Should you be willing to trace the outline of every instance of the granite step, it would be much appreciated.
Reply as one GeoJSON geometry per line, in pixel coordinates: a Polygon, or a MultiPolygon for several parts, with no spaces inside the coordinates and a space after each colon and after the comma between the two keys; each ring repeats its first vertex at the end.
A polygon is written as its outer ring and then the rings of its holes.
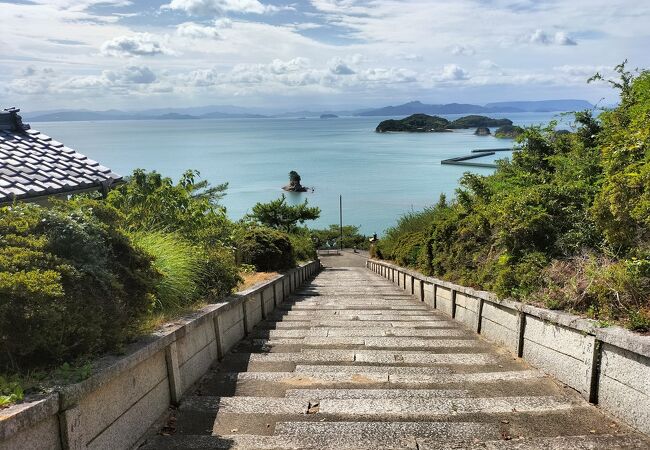
{"type": "Polygon", "coordinates": [[[249,356],[250,362],[279,362],[286,361],[299,363],[314,362],[351,362],[391,364],[432,365],[438,364],[455,365],[478,365],[495,364],[498,359],[493,355],[482,353],[433,353],[423,351],[419,352],[396,350],[344,350],[320,349],[318,350],[304,350],[300,352],[254,353],[249,356]]]}
{"type": "Polygon", "coordinates": [[[307,287],[301,288],[259,326],[185,397],[176,411],[176,435],[152,437],[143,449],[358,449],[399,449],[434,450],[451,449],[494,450],[573,449],[650,449],[647,439],[609,418],[583,400],[578,393],[562,387],[556,381],[499,348],[479,338],[474,331],[429,308],[405,290],[361,267],[323,271],[307,287]]]}
{"type": "Polygon", "coordinates": [[[454,440],[393,435],[385,432],[388,424],[380,423],[382,434],[367,432],[363,434],[351,435],[336,434],[337,429],[328,436],[318,435],[314,436],[288,435],[267,436],[257,435],[229,435],[219,436],[199,435],[177,436],[157,436],[149,440],[141,449],[146,450],[202,450],[206,449],[221,450],[229,449],[286,450],[378,450],[377,443],[382,438],[381,449],[390,450],[551,450],[647,450],[648,441],[636,435],[627,434],[613,435],[597,435],[565,436],[546,438],[520,438],[507,440],[495,438],[487,441],[476,441],[489,436],[491,431],[477,426],[474,431],[470,425],[449,427],[447,434],[457,436],[463,432],[468,435],[465,440],[458,439],[454,440]]]}
{"type": "Polygon", "coordinates": [[[305,414],[330,415],[338,417],[371,417],[384,419],[427,418],[453,416],[464,414],[492,414],[558,411],[575,408],[575,404],[565,399],[552,396],[528,396],[473,398],[460,397],[448,398],[437,397],[407,396],[405,391],[403,397],[380,398],[376,397],[366,398],[361,397],[345,398],[330,397],[321,399],[310,397],[251,397],[241,396],[229,397],[195,396],[186,398],[180,405],[180,410],[190,410],[216,414],[252,414],[281,415],[285,414],[296,415],[305,414]],[[319,406],[317,410],[313,411],[313,405],[319,406]]]}

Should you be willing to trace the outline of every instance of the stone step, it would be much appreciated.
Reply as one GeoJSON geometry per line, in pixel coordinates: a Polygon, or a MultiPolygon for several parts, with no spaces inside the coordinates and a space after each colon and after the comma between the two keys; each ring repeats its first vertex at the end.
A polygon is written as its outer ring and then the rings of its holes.
{"type": "Polygon", "coordinates": [[[277,329],[294,328],[301,328],[324,327],[335,328],[339,327],[343,328],[376,327],[387,327],[415,329],[444,328],[455,325],[447,320],[439,317],[434,320],[426,321],[360,321],[338,320],[310,320],[278,322],[266,324],[266,326],[277,329]]]}
{"type": "Polygon", "coordinates": [[[399,310],[365,309],[361,310],[357,309],[344,308],[340,308],[335,310],[294,310],[294,309],[287,311],[284,315],[284,317],[303,316],[315,317],[317,318],[321,317],[344,316],[377,316],[398,317],[402,318],[407,317],[411,320],[410,316],[423,317],[433,317],[437,315],[430,311],[410,310],[399,310]]]}
{"type": "Polygon", "coordinates": [[[179,411],[187,411],[202,412],[210,414],[222,413],[243,414],[257,414],[298,415],[307,414],[310,405],[308,399],[300,398],[256,397],[239,396],[235,397],[201,396],[191,396],[184,399],[179,406],[179,411]]]}
{"type": "Polygon", "coordinates": [[[387,384],[389,380],[389,373],[385,371],[383,372],[359,372],[361,373],[349,372],[302,373],[292,372],[252,372],[230,373],[218,374],[221,378],[238,382],[247,381],[257,381],[281,383],[288,384],[292,386],[306,386],[321,385],[330,386],[336,384],[387,384]]]}
{"type": "MultiPolygon", "coordinates": [[[[387,327],[383,328],[374,327],[348,328],[342,329],[336,328],[328,330],[327,336],[373,337],[437,337],[460,336],[467,336],[476,337],[467,331],[450,324],[454,328],[418,329],[387,327]]],[[[319,330],[317,327],[315,330],[319,330]]]]}
{"type": "Polygon", "coordinates": [[[326,398],[320,399],[301,397],[253,397],[239,396],[233,397],[193,396],[185,399],[180,406],[181,411],[197,411],[215,414],[255,414],[296,415],[307,414],[311,407],[311,414],[328,415],[339,417],[376,418],[389,419],[448,417],[464,414],[494,414],[560,411],[576,408],[575,404],[564,399],[552,396],[536,396],[452,398],[428,397],[370,398],[326,398]]]}
{"type": "Polygon", "coordinates": [[[314,327],[306,329],[284,329],[265,331],[259,330],[253,334],[254,336],[263,338],[267,337],[284,339],[285,338],[326,337],[418,337],[475,337],[466,330],[458,328],[416,329],[386,327],[380,328],[375,328],[367,327],[343,329],[337,328],[314,327]]]}
{"type": "MultiPolygon", "coordinates": [[[[427,315],[405,316],[400,314],[384,315],[360,314],[348,316],[326,315],[320,315],[316,314],[312,315],[293,315],[289,314],[281,317],[283,321],[304,321],[307,316],[312,320],[337,320],[349,322],[349,325],[353,325],[355,322],[364,321],[375,321],[380,322],[384,321],[399,322],[425,322],[434,320],[439,317],[435,315],[427,315]]],[[[269,318],[274,319],[278,316],[277,315],[273,315],[269,318]]]]}
{"type": "Polygon", "coordinates": [[[362,268],[327,270],[287,300],[269,319],[256,327],[242,345],[226,356],[218,371],[212,371],[178,407],[175,436],[158,436],[145,445],[145,449],[190,449],[210,448],[271,449],[404,449],[433,450],[452,449],[495,450],[649,448],[648,442],[637,435],[609,436],[601,433],[631,432],[584,401],[576,392],[562,388],[552,379],[476,336],[472,329],[433,310],[402,289],[362,268]],[[254,345],[264,345],[264,353],[249,353],[260,350],[254,345]],[[569,432],[580,436],[561,437],[569,432]]]}
{"type": "Polygon", "coordinates": [[[370,421],[348,422],[296,422],[280,422],[276,424],[275,433],[278,437],[294,437],[304,439],[304,444],[309,445],[321,443],[332,448],[392,448],[415,448],[415,438],[425,438],[441,440],[458,439],[497,439],[499,435],[498,425],[470,422],[406,422],[376,422],[370,421]]]}
{"type": "Polygon", "coordinates": [[[612,435],[593,435],[523,438],[504,440],[496,440],[483,442],[451,441],[444,442],[429,438],[417,439],[418,450],[547,450],[601,450],[646,449],[650,448],[650,441],[640,436],[628,434],[612,435]]]}
{"type": "Polygon", "coordinates": [[[386,349],[392,348],[401,349],[438,349],[461,348],[485,348],[485,344],[479,341],[469,338],[461,340],[441,337],[434,339],[429,339],[402,337],[380,337],[382,338],[346,337],[331,336],[329,337],[310,336],[303,338],[284,338],[262,339],[255,339],[253,343],[257,345],[268,345],[272,346],[281,345],[299,345],[309,347],[320,347],[361,346],[369,348],[386,349]]]}
{"type": "Polygon", "coordinates": [[[397,387],[402,386],[414,387],[420,385],[461,385],[469,383],[494,383],[515,381],[519,382],[538,379],[545,376],[539,371],[504,371],[469,373],[450,373],[449,368],[445,371],[430,369],[426,371],[417,371],[412,369],[426,369],[414,367],[395,367],[391,369],[379,366],[371,367],[365,366],[336,366],[336,371],[318,370],[312,372],[301,367],[300,371],[292,372],[230,372],[216,374],[211,379],[238,382],[244,382],[248,381],[280,383],[294,387],[326,386],[331,387],[338,385],[356,384],[369,385],[383,384],[397,387]]]}
{"type": "Polygon", "coordinates": [[[287,361],[299,363],[312,362],[351,362],[393,364],[429,365],[439,364],[446,365],[477,365],[496,364],[497,358],[493,355],[482,353],[440,353],[381,350],[342,350],[320,349],[318,350],[305,350],[299,352],[254,353],[250,355],[250,362],[278,362],[287,361]]]}
{"type": "Polygon", "coordinates": [[[467,398],[411,398],[407,397],[384,399],[380,398],[364,399],[332,399],[328,398],[320,400],[319,414],[327,414],[339,416],[374,417],[393,417],[406,418],[444,416],[454,416],[460,414],[475,414],[480,413],[487,414],[529,412],[542,412],[572,409],[575,405],[565,400],[550,396],[531,397],[519,396],[515,397],[467,398]]]}
{"type": "MultiPolygon", "coordinates": [[[[386,450],[462,450],[642,450],[646,450],[649,444],[647,440],[635,435],[624,434],[618,435],[595,435],[528,438],[505,440],[499,440],[494,436],[494,440],[480,441],[481,437],[488,437],[494,434],[494,429],[481,424],[449,423],[446,430],[438,423],[432,423],[432,432],[436,427],[443,436],[439,438],[422,438],[414,434],[409,434],[409,422],[389,423],[381,422],[383,430],[377,429],[373,432],[370,426],[347,433],[341,433],[342,427],[333,427],[332,432],[303,436],[299,434],[267,436],[257,435],[226,435],[222,436],[192,435],[156,436],[148,440],[140,449],[145,450],[202,450],[206,449],[221,450],[229,449],[262,450],[352,450],[375,450],[379,448],[386,450]],[[406,429],[402,434],[397,432],[398,425],[406,429]],[[444,436],[459,437],[451,441],[444,436]],[[465,438],[461,438],[459,430],[465,434],[465,438]]],[[[341,424],[341,422],[328,422],[327,424],[341,424]]]]}
{"type": "Polygon", "coordinates": [[[377,398],[382,399],[413,398],[453,398],[468,397],[468,391],[461,389],[287,389],[285,397],[290,398],[305,398],[317,400],[322,399],[373,399],[377,398]]]}
{"type": "Polygon", "coordinates": [[[343,374],[348,373],[364,374],[373,373],[386,373],[390,375],[402,374],[409,375],[428,375],[451,374],[452,370],[446,367],[412,367],[390,366],[349,365],[310,365],[298,364],[295,368],[296,373],[320,374],[331,373],[343,374]]]}
{"type": "MultiPolygon", "coordinates": [[[[343,304],[339,302],[324,302],[311,305],[300,302],[293,305],[285,304],[279,306],[279,309],[283,310],[284,309],[294,311],[319,311],[340,310],[343,304]]],[[[422,305],[414,305],[410,302],[404,302],[400,305],[387,305],[383,307],[378,306],[373,309],[388,311],[423,311],[428,312],[432,311],[426,306],[422,305]]],[[[367,310],[368,306],[367,304],[355,303],[347,303],[344,305],[347,310],[367,310]]]]}

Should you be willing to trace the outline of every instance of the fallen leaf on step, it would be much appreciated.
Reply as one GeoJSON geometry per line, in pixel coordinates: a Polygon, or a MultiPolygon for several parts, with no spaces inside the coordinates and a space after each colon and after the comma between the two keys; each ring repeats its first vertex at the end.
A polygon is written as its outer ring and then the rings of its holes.
{"type": "Polygon", "coordinates": [[[232,431],[230,432],[235,433],[239,431],[237,430],[239,429],[235,428],[230,430],[232,431]]]}
{"type": "Polygon", "coordinates": [[[507,420],[502,420],[501,423],[505,424],[509,424],[509,421],[507,420]]]}

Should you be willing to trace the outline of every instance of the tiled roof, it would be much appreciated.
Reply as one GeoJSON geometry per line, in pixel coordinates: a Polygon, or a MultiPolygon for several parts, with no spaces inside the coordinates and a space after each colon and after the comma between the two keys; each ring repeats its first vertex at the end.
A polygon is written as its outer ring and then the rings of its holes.
{"type": "Polygon", "coordinates": [[[45,135],[22,124],[16,110],[12,110],[0,113],[0,204],[55,194],[62,194],[95,188],[109,187],[122,178],[107,168],[45,135]],[[6,118],[11,114],[12,118],[6,118]]]}

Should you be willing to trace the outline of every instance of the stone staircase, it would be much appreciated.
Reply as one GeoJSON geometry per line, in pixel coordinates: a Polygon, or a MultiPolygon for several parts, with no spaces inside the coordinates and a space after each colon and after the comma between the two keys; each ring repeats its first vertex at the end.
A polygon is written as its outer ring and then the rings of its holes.
{"type": "Polygon", "coordinates": [[[163,430],[144,444],[143,449],[478,449],[649,449],[650,441],[588,403],[574,391],[563,386],[440,313],[431,310],[400,289],[361,266],[326,268],[309,284],[297,292],[217,366],[181,404],[163,430]]]}

